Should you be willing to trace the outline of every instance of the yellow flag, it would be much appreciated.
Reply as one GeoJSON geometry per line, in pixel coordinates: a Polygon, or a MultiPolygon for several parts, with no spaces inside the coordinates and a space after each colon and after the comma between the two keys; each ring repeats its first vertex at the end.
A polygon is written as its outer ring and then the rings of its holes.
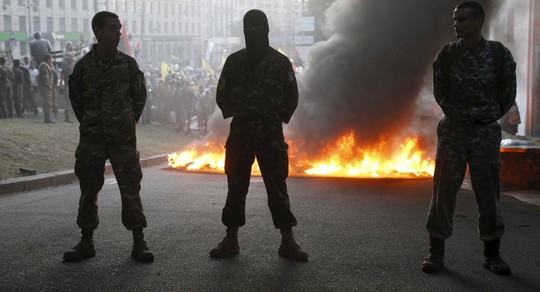
{"type": "Polygon", "coordinates": [[[279,50],[277,51],[286,56],[288,55],[282,50],[283,49],[279,47],[277,50],[279,50]]]}
{"type": "Polygon", "coordinates": [[[202,59],[202,64],[203,68],[206,72],[207,77],[213,76],[214,75],[214,71],[211,67],[206,61],[205,59],[202,59]]]}
{"type": "Polygon", "coordinates": [[[163,79],[163,81],[168,74],[170,70],[171,72],[169,65],[165,64],[167,63],[162,62],[161,65],[161,76],[163,79]]]}

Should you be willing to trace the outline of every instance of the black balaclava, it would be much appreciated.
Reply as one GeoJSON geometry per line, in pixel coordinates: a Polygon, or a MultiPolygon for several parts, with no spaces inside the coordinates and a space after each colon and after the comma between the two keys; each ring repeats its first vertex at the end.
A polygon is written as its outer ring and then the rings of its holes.
{"type": "Polygon", "coordinates": [[[245,37],[247,58],[250,65],[256,66],[264,57],[269,47],[269,41],[268,36],[269,30],[267,18],[263,11],[256,9],[251,9],[245,15],[243,21],[244,33],[245,37]]]}

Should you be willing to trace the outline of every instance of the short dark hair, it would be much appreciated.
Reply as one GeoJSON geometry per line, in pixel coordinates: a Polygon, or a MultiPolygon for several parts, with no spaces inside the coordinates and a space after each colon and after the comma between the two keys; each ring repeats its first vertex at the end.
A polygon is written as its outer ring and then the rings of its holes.
{"type": "Polygon", "coordinates": [[[455,9],[467,9],[467,8],[472,10],[472,15],[475,19],[479,19],[480,18],[484,20],[485,18],[485,13],[483,7],[480,3],[473,1],[467,1],[458,4],[455,9]]]}
{"type": "Polygon", "coordinates": [[[52,55],[47,53],[45,55],[44,53],[43,60],[46,61],[47,61],[51,59],[52,57],[52,55]]]}
{"type": "Polygon", "coordinates": [[[100,29],[104,27],[105,25],[106,19],[111,18],[119,19],[119,16],[116,14],[112,12],[106,11],[101,11],[94,15],[94,17],[92,19],[91,26],[92,24],[92,28],[98,28],[100,29]]]}

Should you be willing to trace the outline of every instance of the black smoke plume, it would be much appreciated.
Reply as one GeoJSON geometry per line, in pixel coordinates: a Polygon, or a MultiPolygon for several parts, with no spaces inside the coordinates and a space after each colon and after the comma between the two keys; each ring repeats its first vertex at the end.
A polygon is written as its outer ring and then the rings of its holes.
{"type": "MultiPolygon", "coordinates": [[[[425,118],[421,115],[433,116],[431,108],[436,107],[431,98],[424,101],[420,97],[421,92],[431,81],[431,65],[437,52],[444,43],[453,40],[452,14],[455,6],[460,1],[422,0],[337,0],[326,12],[327,22],[331,35],[327,41],[315,44],[310,51],[307,67],[299,78],[300,94],[301,99],[299,107],[288,130],[288,138],[294,141],[308,141],[303,147],[303,151],[316,152],[327,143],[334,141],[347,131],[353,130],[361,144],[372,145],[383,139],[388,140],[407,132],[427,133],[422,129],[412,129],[416,126],[435,128],[436,119],[425,118]]],[[[426,140],[435,140],[434,135],[426,140]]],[[[490,1],[481,1],[484,5],[490,1]]],[[[434,131],[426,131],[431,135],[434,131]]]]}

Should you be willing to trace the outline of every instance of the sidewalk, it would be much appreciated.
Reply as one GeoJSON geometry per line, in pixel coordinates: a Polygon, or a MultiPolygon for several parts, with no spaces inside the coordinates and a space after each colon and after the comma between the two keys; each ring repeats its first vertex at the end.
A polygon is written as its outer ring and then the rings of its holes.
{"type": "MultiPolygon", "coordinates": [[[[50,187],[72,183],[78,180],[73,170],[65,170],[61,171],[29,176],[0,180],[0,195],[9,194],[26,191],[30,191],[50,187]]],[[[167,155],[159,155],[146,158],[140,160],[141,167],[148,167],[167,163],[167,155]]],[[[105,175],[113,174],[111,165],[107,162],[105,169],[105,175]]]]}
{"type": "MultiPolygon", "coordinates": [[[[501,194],[513,197],[521,201],[531,204],[535,205],[540,206],[540,190],[536,189],[509,189],[501,188],[501,194]]],[[[472,186],[471,181],[469,176],[467,175],[465,178],[463,183],[461,187],[463,189],[472,190],[472,186]]]]}

